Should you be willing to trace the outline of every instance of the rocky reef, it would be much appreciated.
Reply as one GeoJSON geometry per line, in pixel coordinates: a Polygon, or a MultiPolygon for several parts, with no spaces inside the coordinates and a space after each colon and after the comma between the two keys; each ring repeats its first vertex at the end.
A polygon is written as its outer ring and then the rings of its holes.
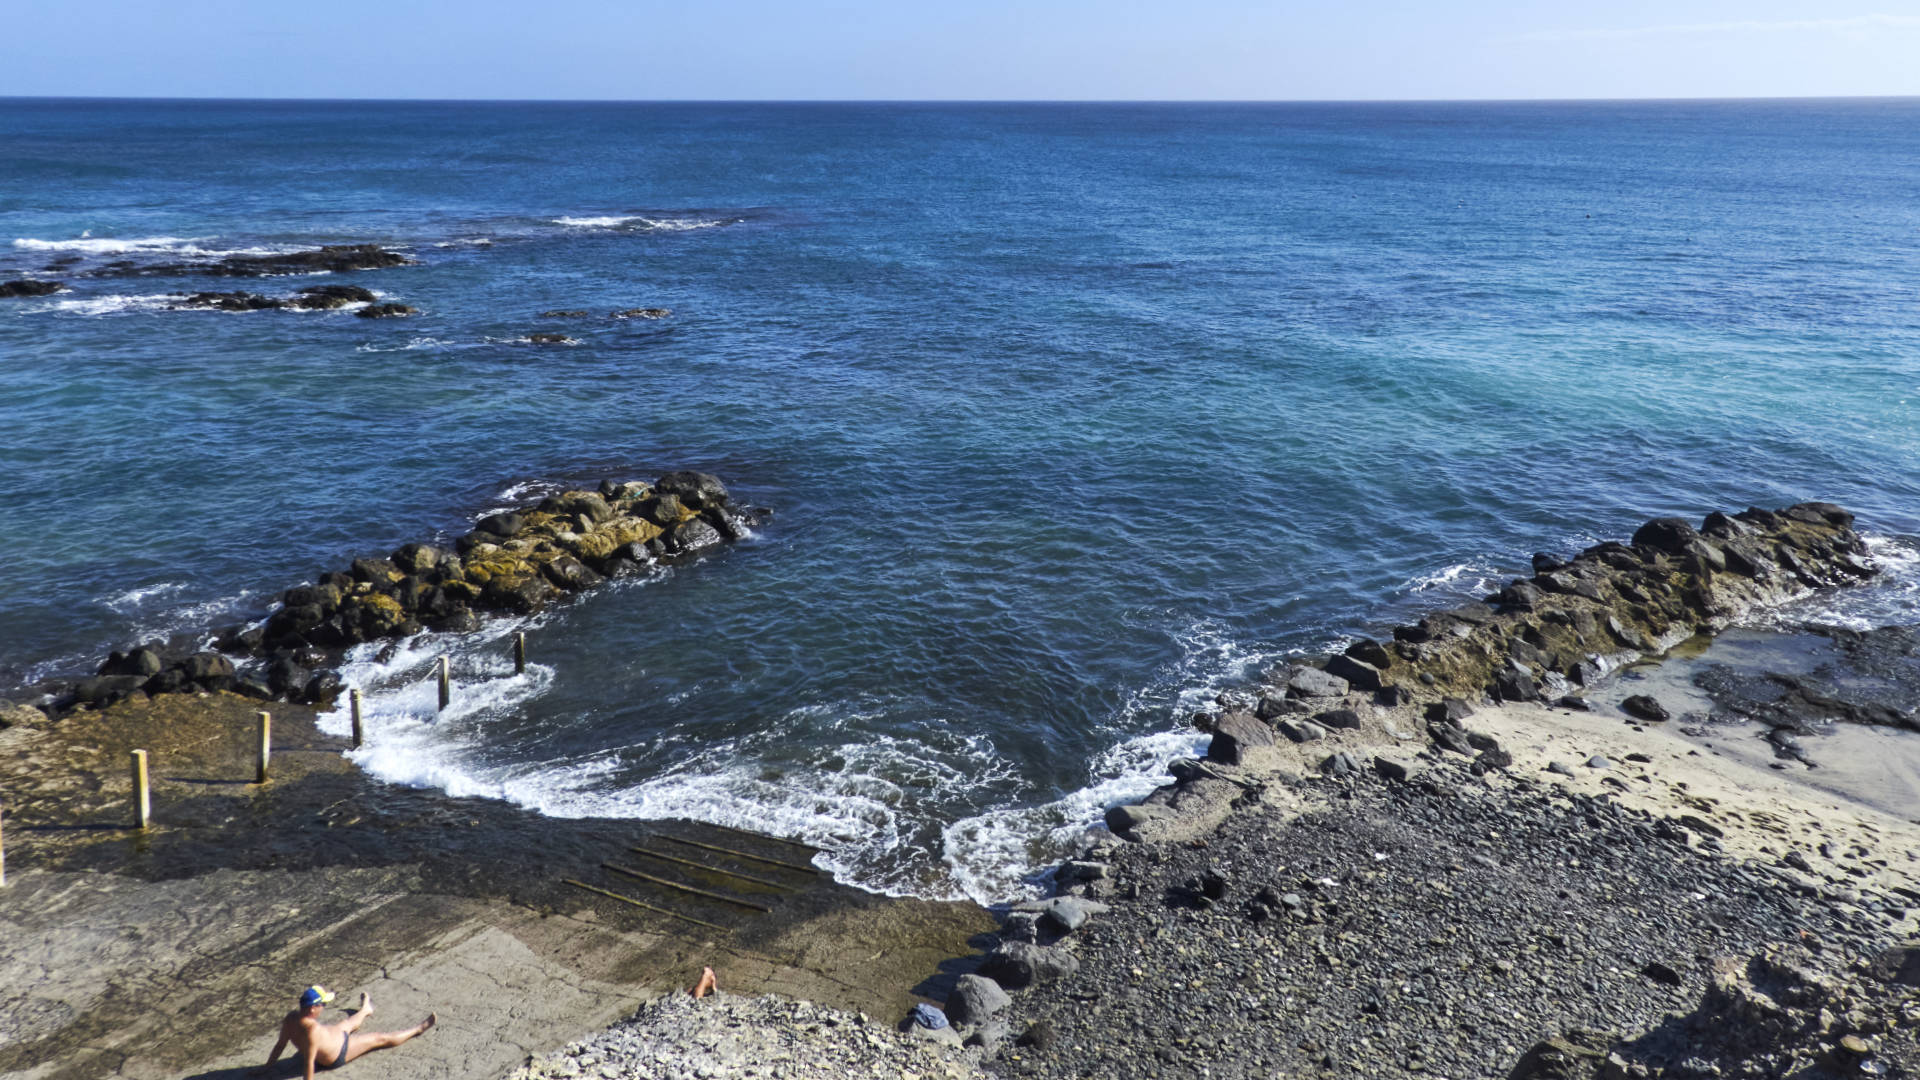
{"type": "Polygon", "coordinates": [[[534,507],[484,517],[450,548],[412,542],[383,557],[356,559],[347,570],[322,573],[315,581],[290,588],[262,623],[230,628],[216,636],[215,648],[181,655],[154,644],[111,653],[95,676],[44,691],[41,703],[56,712],[77,707],[105,707],[134,695],[227,690],[258,698],[325,704],[342,690],[341,678],[331,669],[345,649],[365,642],[406,637],[427,630],[459,632],[476,628],[487,613],[529,614],[563,597],[657,562],[688,558],[745,535],[752,519],[733,503],[722,481],[708,473],[670,472],[653,483],[604,481],[597,490],[570,490],[545,498],[534,507]]]}
{"type": "Polygon", "coordinates": [[[23,279],[0,282],[0,298],[27,298],[44,296],[56,293],[66,288],[64,284],[56,281],[23,279]]]}
{"type": "Polygon", "coordinates": [[[1362,638],[1309,674],[1296,667],[1273,672],[1282,693],[1261,692],[1269,715],[1303,711],[1302,699],[1338,696],[1352,690],[1376,695],[1381,704],[1484,695],[1498,701],[1561,700],[1632,658],[1663,651],[1696,634],[1721,629],[1743,613],[1819,588],[1859,582],[1878,573],[1848,511],[1828,503],[1808,502],[1777,511],[1751,508],[1734,515],[1711,513],[1698,529],[1679,518],[1657,518],[1638,529],[1629,543],[1605,542],[1566,560],[1536,553],[1532,579],[1517,579],[1483,602],[1437,612],[1393,631],[1391,645],[1362,638]]]}
{"type": "Polygon", "coordinates": [[[114,271],[145,276],[195,274],[218,276],[256,277],[279,276],[378,269],[411,264],[413,259],[375,244],[348,245],[327,245],[315,249],[255,255],[230,255],[213,262],[170,263],[141,266],[127,263],[109,264],[103,271],[110,277],[114,271]]]}

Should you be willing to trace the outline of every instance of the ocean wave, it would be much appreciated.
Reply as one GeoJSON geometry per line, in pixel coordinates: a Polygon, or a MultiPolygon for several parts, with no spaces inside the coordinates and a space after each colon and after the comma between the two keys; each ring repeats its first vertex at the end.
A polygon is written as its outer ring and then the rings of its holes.
{"type": "Polygon", "coordinates": [[[1502,575],[1500,569],[1485,561],[1473,560],[1449,565],[1431,573],[1416,576],[1402,583],[1398,591],[1415,594],[1437,592],[1444,595],[1477,596],[1490,591],[1502,575]]]}
{"type": "Polygon", "coordinates": [[[196,259],[215,259],[237,256],[280,254],[303,249],[295,246],[204,247],[205,243],[220,239],[216,236],[194,237],[95,238],[83,236],[64,240],[46,240],[31,238],[15,238],[11,246],[24,251],[72,253],[97,256],[112,255],[157,254],[196,259]]]}
{"type": "Polygon", "coordinates": [[[737,223],[743,219],[735,217],[718,218],[662,217],[644,215],[603,215],[599,216],[565,216],[553,219],[554,224],[569,228],[588,229],[626,229],[634,231],[684,231],[720,227],[737,223]]]}
{"type": "Polygon", "coordinates": [[[1203,754],[1210,736],[1188,725],[1188,717],[1209,705],[1222,690],[1239,686],[1290,652],[1242,642],[1215,620],[1199,620],[1174,635],[1183,654],[1127,696],[1111,725],[1121,730],[1151,728],[1122,739],[1088,763],[1088,784],[1049,801],[1034,806],[997,808],[953,822],[943,829],[943,860],[957,894],[987,904],[1033,897],[1044,887],[1045,870],[1071,853],[1089,831],[1100,825],[1107,807],[1136,801],[1172,780],[1166,769],[1172,761],[1203,754]]]}
{"type": "Polygon", "coordinates": [[[364,343],[355,347],[356,353],[380,353],[478,347],[475,343],[464,343],[430,337],[417,337],[397,344],[364,343]]]}
{"type": "Polygon", "coordinates": [[[113,295],[61,300],[54,301],[47,310],[59,313],[87,316],[99,316],[168,310],[172,305],[185,298],[185,294],[113,295]]]}
{"type": "Polygon", "coordinates": [[[1806,595],[1777,607],[1754,613],[1745,624],[1790,630],[1809,623],[1863,631],[1889,625],[1911,625],[1920,623],[1920,537],[1867,533],[1861,535],[1881,573],[1877,578],[1849,588],[1810,590],[1806,595]]]}
{"type": "Polygon", "coordinates": [[[134,588],[103,598],[102,603],[111,610],[120,614],[128,614],[148,607],[151,600],[177,594],[189,587],[186,582],[162,582],[152,585],[134,588]]]}

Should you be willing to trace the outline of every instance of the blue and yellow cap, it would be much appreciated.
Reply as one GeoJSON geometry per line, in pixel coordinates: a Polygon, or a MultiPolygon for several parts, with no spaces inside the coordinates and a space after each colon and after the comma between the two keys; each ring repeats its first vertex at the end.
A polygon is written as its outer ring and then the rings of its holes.
{"type": "Polygon", "coordinates": [[[335,998],[335,994],[318,985],[307,987],[300,997],[300,1003],[302,1007],[310,1007],[314,1005],[331,1003],[335,998]]]}

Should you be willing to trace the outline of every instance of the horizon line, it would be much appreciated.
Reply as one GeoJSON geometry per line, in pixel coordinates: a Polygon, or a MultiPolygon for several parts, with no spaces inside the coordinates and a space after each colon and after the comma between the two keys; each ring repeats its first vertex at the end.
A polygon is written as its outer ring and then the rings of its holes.
{"type": "Polygon", "coordinates": [[[556,97],[502,98],[472,97],[225,97],[221,96],[0,94],[0,102],[89,102],[355,104],[454,104],[691,105],[1431,105],[1476,104],[1681,104],[1785,102],[1920,102],[1920,94],[1593,97],[1333,98],[734,98],[578,98],[556,97]]]}

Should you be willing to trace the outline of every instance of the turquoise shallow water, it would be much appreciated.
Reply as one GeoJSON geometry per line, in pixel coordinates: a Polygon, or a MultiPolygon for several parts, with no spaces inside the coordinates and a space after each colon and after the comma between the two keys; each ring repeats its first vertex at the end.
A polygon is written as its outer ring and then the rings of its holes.
{"type": "Polygon", "coordinates": [[[1105,804],[1148,789],[1159,762],[1191,745],[1183,712],[1262,661],[1370,631],[1523,570],[1528,555],[1623,535],[1648,516],[1825,498],[1853,507],[1900,572],[1896,584],[1822,613],[1865,621],[1912,616],[1909,539],[1920,527],[1920,103],[1205,106],[608,105],[13,102],[0,107],[0,277],[61,276],[71,292],[0,303],[0,682],[74,670],[118,643],[253,616],[283,587],[353,557],[454,530],[488,509],[564,482],[706,468],[776,515],[749,544],[653,581],[623,583],[537,620],[531,675],[511,678],[495,631],[355,660],[377,714],[364,764],[388,778],[510,798],[553,813],[682,814],[806,835],[855,881],[893,891],[1002,897],[1105,804]],[[405,248],[419,265],[329,278],[252,281],[138,271],[219,252],[373,241],[405,248]],[[216,287],[274,292],[343,279],[423,309],[403,322],[332,313],[166,311],[162,296],[216,287]],[[438,721],[417,680],[448,649],[467,691],[438,721]],[[598,318],[636,305],[673,308],[660,323],[598,318]],[[515,339],[556,328],[581,344],[539,349],[515,339]],[[597,317],[564,324],[536,317],[545,308],[590,308],[597,317]]]}

